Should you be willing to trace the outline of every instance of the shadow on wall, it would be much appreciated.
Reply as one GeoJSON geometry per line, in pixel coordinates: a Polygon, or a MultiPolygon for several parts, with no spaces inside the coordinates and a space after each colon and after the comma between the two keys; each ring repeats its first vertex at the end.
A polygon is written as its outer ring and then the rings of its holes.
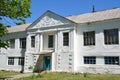
{"type": "Polygon", "coordinates": [[[39,56],[34,67],[34,71],[33,69],[34,72],[39,72],[43,71],[43,55],[39,55],[39,56]]]}
{"type": "MultiPolygon", "coordinates": [[[[24,63],[25,65],[25,55],[26,49],[21,49],[20,54],[21,52],[21,55],[24,59],[24,63]]],[[[21,71],[19,72],[23,72],[24,70],[24,65],[22,65],[21,67],[21,71]]]]}

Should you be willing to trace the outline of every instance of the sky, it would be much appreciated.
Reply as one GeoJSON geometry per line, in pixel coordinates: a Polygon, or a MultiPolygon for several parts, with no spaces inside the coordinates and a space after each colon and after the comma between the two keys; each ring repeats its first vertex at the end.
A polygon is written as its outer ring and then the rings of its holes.
{"type": "MultiPolygon", "coordinates": [[[[33,22],[44,13],[48,10],[50,10],[60,15],[65,17],[68,16],[82,14],[86,13],[90,13],[92,11],[92,7],[93,5],[95,6],[95,10],[98,11],[109,9],[116,8],[116,7],[120,7],[120,0],[32,0],[31,5],[31,9],[30,9],[32,13],[31,15],[32,16],[26,19],[26,23],[31,23],[33,22]]],[[[9,24],[14,25],[12,22],[13,21],[9,21],[8,20],[9,24]]]]}

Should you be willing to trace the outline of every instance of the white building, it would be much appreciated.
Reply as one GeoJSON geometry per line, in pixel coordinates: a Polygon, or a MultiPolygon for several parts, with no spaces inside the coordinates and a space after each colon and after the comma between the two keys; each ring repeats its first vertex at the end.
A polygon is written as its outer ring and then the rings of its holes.
{"type": "Polygon", "coordinates": [[[120,8],[116,8],[116,9],[107,10],[96,12],[79,15],[72,16],[66,17],[61,16],[50,11],[46,12],[35,21],[31,24],[26,24],[14,27],[8,28],[8,34],[1,38],[4,40],[9,40],[10,46],[7,50],[5,49],[1,49],[0,52],[0,70],[9,70],[20,71],[29,72],[33,71],[30,69],[34,68],[34,70],[39,71],[48,70],[60,72],[60,71],[69,72],[74,72],[87,73],[85,72],[94,73],[105,73],[120,74],[120,8]]]}

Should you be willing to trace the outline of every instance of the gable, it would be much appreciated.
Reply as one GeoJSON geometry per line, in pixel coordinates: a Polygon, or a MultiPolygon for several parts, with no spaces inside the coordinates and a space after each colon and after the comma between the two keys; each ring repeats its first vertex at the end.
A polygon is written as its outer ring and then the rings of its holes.
{"type": "Polygon", "coordinates": [[[33,25],[32,23],[28,28],[28,29],[41,28],[55,26],[62,25],[74,23],[74,22],[71,21],[66,18],[56,14],[50,11],[48,11],[45,13],[34,22],[33,21],[33,25]]]}

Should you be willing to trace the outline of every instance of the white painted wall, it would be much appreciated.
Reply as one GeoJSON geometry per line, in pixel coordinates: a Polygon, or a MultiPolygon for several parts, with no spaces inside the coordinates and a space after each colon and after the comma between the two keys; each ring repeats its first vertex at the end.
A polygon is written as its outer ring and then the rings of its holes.
{"type": "Polygon", "coordinates": [[[24,57],[26,49],[25,51],[25,49],[21,49],[20,46],[19,42],[20,42],[19,38],[23,38],[27,36],[26,32],[20,32],[16,33],[13,33],[5,35],[2,39],[5,40],[14,39],[15,37],[15,48],[13,49],[10,48],[6,49],[1,49],[0,56],[0,70],[9,70],[13,71],[11,70],[15,71],[19,71],[23,70],[23,67],[19,65],[18,64],[18,57],[24,57]],[[8,57],[15,57],[14,64],[15,65],[8,65],[8,57]]]}
{"type": "MultiPolygon", "coordinates": [[[[117,45],[105,45],[104,42],[104,32],[103,34],[104,29],[109,29],[118,28],[119,30],[119,36],[120,34],[120,20],[111,20],[109,21],[98,22],[92,23],[79,25],[76,30],[76,38],[73,38],[77,41],[75,46],[75,62],[78,62],[75,64],[75,68],[74,68],[76,72],[89,72],[94,73],[92,72],[101,73],[107,73],[107,71],[105,69],[109,70],[108,71],[108,72],[115,73],[119,73],[120,71],[120,66],[118,65],[113,65],[115,66],[109,65],[105,65],[104,62],[104,56],[120,56],[120,46],[119,44],[117,45]],[[95,35],[96,43],[95,41],[95,46],[84,46],[83,41],[83,32],[87,32],[85,31],[95,31],[96,34],[95,35]],[[83,56],[94,56],[98,57],[96,59],[97,63],[94,65],[88,65],[84,64],[84,61],[83,56]],[[89,70],[89,68],[89,67],[93,68],[89,70]],[[86,69],[87,67],[88,69],[86,69]]],[[[120,42],[120,36],[119,38],[119,42],[120,42]]]]}

